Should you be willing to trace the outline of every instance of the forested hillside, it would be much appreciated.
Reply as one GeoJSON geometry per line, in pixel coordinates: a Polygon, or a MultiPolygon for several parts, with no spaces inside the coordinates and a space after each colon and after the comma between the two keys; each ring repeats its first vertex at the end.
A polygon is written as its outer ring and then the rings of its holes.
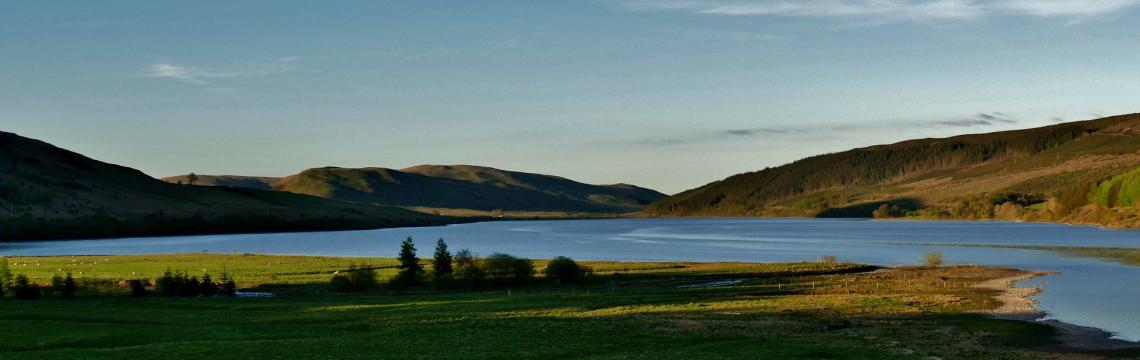
{"type": "Polygon", "coordinates": [[[738,175],[681,193],[648,206],[645,212],[652,215],[779,216],[909,216],[951,218],[1015,218],[1019,219],[1090,221],[1085,215],[1088,206],[1117,207],[1130,204],[1133,187],[1100,185],[1113,177],[1140,167],[1140,116],[1133,114],[1031,129],[959,136],[939,139],[922,139],[856,149],[806,158],[786,165],[738,175]],[[1109,191],[1122,202],[1094,201],[1094,192],[1109,198],[1109,191]]]}

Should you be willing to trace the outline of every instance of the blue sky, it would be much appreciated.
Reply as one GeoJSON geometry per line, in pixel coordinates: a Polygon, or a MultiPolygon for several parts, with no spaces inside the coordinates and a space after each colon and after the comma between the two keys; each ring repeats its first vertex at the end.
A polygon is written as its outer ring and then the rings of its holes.
{"type": "Polygon", "coordinates": [[[628,182],[674,193],[737,173],[778,165],[809,155],[914,138],[1014,129],[1140,111],[1140,0],[644,0],[524,1],[461,1],[162,1],[12,2],[0,6],[0,129],[43,140],[101,160],[133,167],[157,177],[189,172],[279,176],[318,166],[378,166],[398,168],[420,164],[478,164],[514,170],[555,174],[591,183],[628,182]]]}

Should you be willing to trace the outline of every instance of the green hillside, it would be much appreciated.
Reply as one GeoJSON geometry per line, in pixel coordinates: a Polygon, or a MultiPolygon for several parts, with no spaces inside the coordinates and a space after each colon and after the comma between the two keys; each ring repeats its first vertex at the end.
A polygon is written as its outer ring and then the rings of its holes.
{"type": "MultiPolygon", "coordinates": [[[[1034,220],[1061,220],[1089,203],[1089,192],[1100,182],[1140,166],[1140,115],[1133,114],[1031,129],[907,141],[809,157],[786,165],[738,175],[678,194],[648,206],[644,212],[654,215],[689,216],[871,216],[885,204],[880,216],[913,216],[963,218],[1022,218],[1034,220]]],[[[1126,195],[1135,188],[1124,186],[1126,195]]]]}
{"type": "Polygon", "coordinates": [[[0,131],[0,240],[18,240],[244,232],[352,229],[445,223],[447,219],[396,208],[344,203],[308,196],[255,189],[177,185],[153,179],[134,169],[97,161],[43,142],[0,131]]]}
{"type": "MultiPolygon", "coordinates": [[[[465,209],[478,210],[583,212],[594,213],[626,213],[640,211],[643,206],[667,196],[655,191],[626,184],[608,185],[590,185],[555,176],[501,170],[487,167],[463,165],[422,165],[399,170],[384,168],[348,168],[328,167],[311,169],[275,181],[258,178],[199,176],[199,183],[222,186],[242,186],[247,183],[256,186],[272,183],[273,190],[284,191],[358,203],[376,204],[435,209],[465,209]]],[[[163,179],[170,182],[187,181],[183,177],[163,179]]]]}

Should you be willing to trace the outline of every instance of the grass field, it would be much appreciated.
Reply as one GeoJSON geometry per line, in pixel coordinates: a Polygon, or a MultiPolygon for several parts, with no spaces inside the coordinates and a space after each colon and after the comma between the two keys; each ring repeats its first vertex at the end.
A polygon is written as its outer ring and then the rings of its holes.
{"type": "Polygon", "coordinates": [[[393,295],[384,290],[348,295],[331,293],[325,284],[333,271],[345,269],[350,263],[378,266],[383,279],[393,274],[394,259],[338,258],[195,254],[152,256],[8,258],[13,271],[41,280],[66,267],[85,280],[151,277],[167,269],[218,272],[224,267],[244,286],[286,295],[272,299],[168,298],[132,299],[112,291],[99,296],[83,293],[76,299],[0,300],[0,359],[147,358],[563,358],[614,359],[771,358],[889,359],[974,358],[1001,359],[1085,357],[1081,354],[1059,353],[1050,344],[1051,329],[1041,325],[989,319],[969,312],[994,307],[993,292],[969,286],[977,282],[1019,274],[1014,270],[973,267],[907,268],[884,272],[854,264],[638,263],[591,262],[598,275],[591,284],[571,286],[550,285],[542,281],[530,287],[469,292],[416,291],[393,295]],[[732,286],[686,288],[678,287],[728,279],[745,280],[732,286]]]}

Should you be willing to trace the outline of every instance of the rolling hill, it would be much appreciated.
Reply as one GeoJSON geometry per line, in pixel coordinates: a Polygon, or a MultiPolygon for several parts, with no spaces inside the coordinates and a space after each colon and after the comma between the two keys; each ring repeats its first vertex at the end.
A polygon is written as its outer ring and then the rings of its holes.
{"type": "MultiPolygon", "coordinates": [[[[626,184],[606,185],[590,185],[555,176],[500,170],[495,168],[464,165],[422,165],[398,170],[374,167],[366,168],[348,168],[328,167],[309,169],[298,174],[282,178],[262,178],[200,175],[197,183],[222,186],[263,188],[267,185],[276,190],[358,203],[404,206],[423,210],[440,209],[463,209],[483,211],[529,211],[604,213],[626,213],[640,211],[643,206],[667,196],[655,191],[626,184]]],[[[186,175],[162,179],[169,182],[187,181],[186,175]]]]}
{"type": "Polygon", "coordinates": [[[454,220],[398,208],[346,203],[304,195],[244,188],[176,185],[154,179],[134,169],[102,162],[35,140],[0,131],[0,240],[19,240],[245,232],[353,229],[447,223],[454,220]]]}
{"type": "MultiPolygon", "coordinates": [[[[809,157],[785,165],[737,175],[680,193],[647,206],[645,214],[664,216],[783,216],[902,217],[977,219],[989,218],[1096,223],[1123,226],[1138,226],[1134,208],[1116,206],[1112,203],[1094,204],[1093,194],[1100,184],[1140,167],[1140,115],[1133,114],[1086,121],[1066,123],[1030,129],[907,141],[809,157]]],[[[1123,187],[1125,193],[1135,194],[1135,187],[1123,187]]],[[[1107,200],[1113,186],[1101,191],[1107,200]]],[[[1137,176],[1117,180],[1126,184],[1137,176]]]]}

